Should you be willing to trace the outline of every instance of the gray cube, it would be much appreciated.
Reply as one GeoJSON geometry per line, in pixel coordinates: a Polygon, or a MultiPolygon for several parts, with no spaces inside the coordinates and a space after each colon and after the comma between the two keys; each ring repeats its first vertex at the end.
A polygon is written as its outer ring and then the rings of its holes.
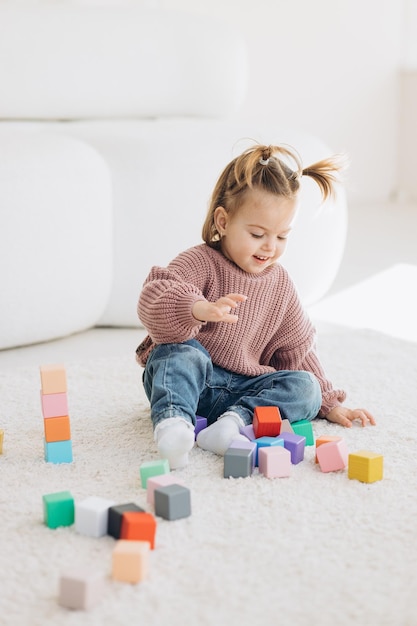
{"type": "Polygon", "coordinates": [[[182,485],[176,484],[171,484],[163,487],[156,488],[154,492],[154,499],[155,515],[168,520],[174,520],[187,517],[191,515],[191,505],[190,490],[182,485]]]}
{"type": "Polygon", "coordinates": [[[253,470],[252,457],[253,452],[249,449],[243,448],[229,448],[224,455],[224,478],[234,477],[234,478],[251,476],[253,470]]]}

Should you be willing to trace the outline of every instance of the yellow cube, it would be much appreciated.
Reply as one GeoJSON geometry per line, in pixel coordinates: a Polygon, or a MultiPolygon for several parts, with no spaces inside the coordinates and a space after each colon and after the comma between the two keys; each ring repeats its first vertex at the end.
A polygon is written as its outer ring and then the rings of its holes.
{"type": "Polygon", "coordinates": [[[4,453],[3,452],[3,448],[4,432],[1,428],[0,431],[0,454],[4,453]]]}
{"type": "Polygon", "coordinates": [[[118,540],[112,554],[112,578],[119,581],[131,583],[137,583],[148,577],[148,565],[150,546],[149,541],[118,540]]]}
{"type": "Polygon", "coordinates": [[[362,482],[371,483],[383,479],[383,456],[373,452],[365,450],[361,450],[357,452],[349,454],[348,461],[348,478],[358,480],[362,482]]]}

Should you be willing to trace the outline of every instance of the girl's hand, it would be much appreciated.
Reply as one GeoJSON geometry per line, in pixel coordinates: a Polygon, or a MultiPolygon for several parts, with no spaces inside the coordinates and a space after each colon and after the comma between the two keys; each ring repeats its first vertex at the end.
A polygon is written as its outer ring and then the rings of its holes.
{"type": "Polygon", "coordinates": [[[198,320],[202,322],[219,322],[236,323],[238,320],[238,316],[231,313],[232,309],[236,308],[239,302],[244,302],[247,298],[247,296],[240,294],[229,294],[220,298],[215,302],[212,303],[205,300],[198,301],[193,305],[192,312],[193,316],[198,320]]]}
{"type": "Polygon", "coordinates": [[[342,406],[338,406],[333,408],[326,417],[327,420],[331,422],[337,423],[345,427],[350,428],[354,420],[359,420],[362,422],[362,426],[366,426],[368,423],[372,425],[377,424],[374,418],[366,409],[349,409],[342,406]]]}

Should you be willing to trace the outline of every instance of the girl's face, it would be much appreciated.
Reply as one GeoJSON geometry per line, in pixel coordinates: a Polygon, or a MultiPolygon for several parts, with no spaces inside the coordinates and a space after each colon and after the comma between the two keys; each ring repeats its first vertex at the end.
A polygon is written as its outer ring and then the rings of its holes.
{"type": "Polygon", "coordinates": [[[221,237],[221,250],[226,257],[247,273],[258,274],[277,261],[284,252],[296,213],[297,205],[297,200],[275,195],[259,189],[249,189],[245,195],[243,203],[233,214],[228,214],[223,207],[217,207],[214,214],[214,219],[217,230],[221,237]]]}

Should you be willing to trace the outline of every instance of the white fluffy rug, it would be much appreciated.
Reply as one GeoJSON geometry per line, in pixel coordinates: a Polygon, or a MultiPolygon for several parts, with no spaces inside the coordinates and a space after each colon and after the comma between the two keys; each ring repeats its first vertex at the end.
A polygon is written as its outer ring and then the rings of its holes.
{"type": "Polygon", "coordinates": [[[384,454],[384,480],[369,485],[348,479],[346,471],[325,474],[314,464],[314,448],[307,448],[304,463],[293,467],[291,478],[269,480],[257,474],[245,479],[223,479],[223,459],[194,448],[189,467],[176,472],[191,490],[192,516],[172,523],[158,518],[155,550],[151,554],[150,578],[137,586],[110,580],[113,538],[92,539],[77,534],[73,526],[50,531],[43,523],[42,495],[68,489],[78,501],[92,494],[112,499],[119,503],[134,502],[150,511],[139,477],[140,463],[157,458],[152,436],[148,405],[140,383],[140,369],[131,357],[67,363],[74,461],[71,465],[46,464],[43,459],[43,429],[39,398],[39,369],[21,366],[0,374],[0,427],[5,430],[4,453],[0,456],[1,500],[0,567],[0,623],[6,625],[113,625],[142,624],[146,626],[307,625],[412,626],[417,624],[417,385],[417,345],[367,331],[353,331],[335,328],[320,337],[321,357],[333,382],[348,389],[348,406],[363,406],[375,412],[378,426],[345,430],[318,419],[314,424],[315,435],[336,434],[344,436],[350,450],[367,449],[384,454]],[[57,605],[59,573],[70,565],[92,565],[107,576],[107,592],[101,603],[89,612],[70,612],[57,605]]]}

